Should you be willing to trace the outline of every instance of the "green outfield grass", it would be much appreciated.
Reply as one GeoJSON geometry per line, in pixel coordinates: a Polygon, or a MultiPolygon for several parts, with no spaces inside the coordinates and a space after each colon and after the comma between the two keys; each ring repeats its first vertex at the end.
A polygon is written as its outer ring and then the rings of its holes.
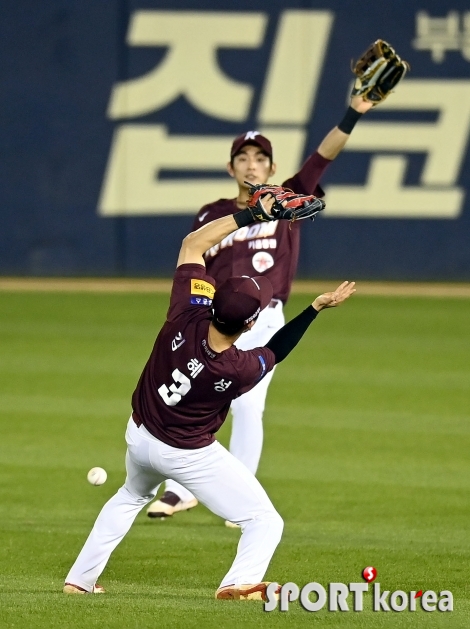
{"type": "MultiPolygon", "coordinates": [[[[364,613],[307,613],[295,602],[288,613],[264,613],[258,603],[214,601],[213,594],[234,555],[239,533],[225,528],[222,522],[201,506],[170,521],[156,522],[141,514],[99,581],[109,590],[105,596],[67,597],[61,593],[63,579],[85,539],[101,506],[124,481],[124,430],[130,411],[130,396],[165,315],[167,295],[4,293],[0,293],[0,399],[1,419],[0,460],[0,627],[63,629],[179,627],[189,628],[276,627],[470,627],[469,575],[470,473],[470,300],[355,297],[342,308],[321,314],[297,349],[277,370],[269,395],[265,421],[265,446],[259,476],[285,521],[285,534],[266,576],[269,580],[322,583],[359,581],[362,568],[375,565],[383,590],[451,590],[456,600],[454,613],[374,613],[366,596],[364,613]],[[87,470],[98,465],[108,470],[108,483],[94,488],[86,482],[87,470]]],[[[305,296],[293,296],[286,311],[290,317],[309,301],[305,296]]],[[[227,444],[229,425],[225,425],[219,439],[227,444]]]]}

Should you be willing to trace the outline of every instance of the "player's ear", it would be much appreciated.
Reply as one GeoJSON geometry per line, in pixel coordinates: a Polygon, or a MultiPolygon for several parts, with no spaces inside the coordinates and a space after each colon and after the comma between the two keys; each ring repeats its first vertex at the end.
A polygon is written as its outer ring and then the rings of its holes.
{"type": "Polygon", "coordinates": [[[276,172],[277,168],[277,164],[276,163],[272,163],[271,165],[270,176],[274,176],[276,172]]]}
{"type": "Polygon", "coordinates": [[[228,162],[227,165],[227,171],[229,175],[233,178],[235,178],[235,173],[233,168],[231,162],[228,162]]]}

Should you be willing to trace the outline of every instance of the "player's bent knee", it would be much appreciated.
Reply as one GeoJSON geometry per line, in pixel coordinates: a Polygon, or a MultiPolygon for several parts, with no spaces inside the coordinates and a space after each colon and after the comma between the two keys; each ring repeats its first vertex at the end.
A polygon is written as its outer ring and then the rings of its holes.
{"type": "Polygon", "coordinates": [[[282,537],[284,526],[284,522],[281,516],[276,512],[275,523],[275,534],[277,538],[277,543],[279,543],[282,537]]]}
{"type": "Polygon", "coordinates": [[[269,526],[271,534],[277,536],[279,541],[282,535],[284,526],[284,522],[281,516],[275,509],[266,513],[263,518],[269,526]]]}

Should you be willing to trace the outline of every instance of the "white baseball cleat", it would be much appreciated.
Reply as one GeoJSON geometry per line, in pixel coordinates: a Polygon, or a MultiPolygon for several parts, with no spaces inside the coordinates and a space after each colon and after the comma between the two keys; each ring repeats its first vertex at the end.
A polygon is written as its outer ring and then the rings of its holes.
{"type": "Polygon", "coordinates": [[[225,521],[225,525],[227,528],[240,529],[241,529],[241,527],[240,525],[235,523],[228,520],[225,521]]]}
{"type": "Polygon", "coordinates": [[[195,498],[188,501],[183,501],[174,493],[170,491],[165,491],[161,498],[152,503],[147,510],[148,517],[153,518],[158,518],[162,519],[173,516],[176,512],[185,511],[197,506],[198,502],[195,498]]]}
{"type": "Polygon", "coordinates": [[[68,594],[100,594],[105,593],[105,589],[101,586],[97,584],[95,584],[92,591],[90,592],[80,587],[70,583],[65,583],[63,590],[63,593],[68,594]]]}
{"type": "MultiPolygon", "coordinates": [[[[232,585],[219,588],[215,594],[215,599],[226,600],[250,600],[267,601],[266,589],[271,582],[263,582],[256,584],[232,585]]],[[[282,587],[279,585],[274,594],[278,599],[282,587]]]]}

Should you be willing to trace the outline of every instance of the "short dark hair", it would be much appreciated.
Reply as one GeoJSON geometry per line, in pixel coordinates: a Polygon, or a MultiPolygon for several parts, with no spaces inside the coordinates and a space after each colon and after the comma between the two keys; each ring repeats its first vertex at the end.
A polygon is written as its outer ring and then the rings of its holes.
{"type": "Polygon", "coordinates": [[[212,318],[212,322],[217,331],[226,336],[232,336],[241,332],[245,329],[245,324],[238,326],[234,327],[222,322],[218,321],[214,315],[212,318]]]}

